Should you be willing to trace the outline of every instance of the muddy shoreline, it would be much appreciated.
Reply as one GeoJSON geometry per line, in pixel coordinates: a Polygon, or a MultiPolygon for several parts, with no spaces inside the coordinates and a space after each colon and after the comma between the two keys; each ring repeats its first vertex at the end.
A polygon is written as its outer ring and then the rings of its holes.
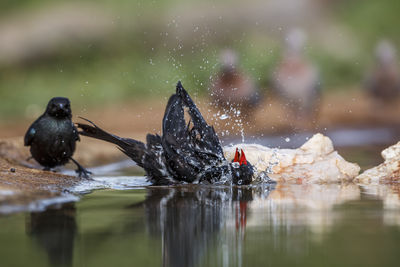
{"type": "MultiPolygon", "coordinates": [[[[31,207],[21,207],[23,206],[32,205],[35,210],[39,204],[37,203],[52,199],[54,203],[77,200],[78,199],[68,192],[73,187],[86,180],[73,175],[67,175],[63,173],[74,173],[76,166],[70,163],[53,171],[44,171],[42,167],[32,159],[27,160],[30,155],[29,148],[23,146],[23,137],[0,139],[0,213],[6,213],[29,209],[31,207]]],[[[127,158],[117,150],[113,145],[105,144],[92,144],[93,140],[86,140],[78,144],[78,148],[74,156],[80,163],[86,167],[92,167],[120,161],[127,158]]]]}
{"type": "Polygon", "coordinates": [[[79,179],[75,177],[53,172],[43,171],[37,165],[26,161],[29,155],[29,151],[22,148],[22,140],[20,145],[17,141],[8,140],[4,140],[0,142],[0,204],[2,207],[11,205],[15,206],[22,205],[26,205],[35,201],[58,197],[62,196],[65,189],[78,183],[79,179]]]}

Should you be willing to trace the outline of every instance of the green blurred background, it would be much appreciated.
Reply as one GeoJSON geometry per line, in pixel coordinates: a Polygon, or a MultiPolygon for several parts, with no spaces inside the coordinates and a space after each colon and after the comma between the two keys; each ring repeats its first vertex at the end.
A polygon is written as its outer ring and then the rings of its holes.
{"type": "Polygon", "coordinates": [[[308,43],[304,51],[319,67],[323,76],[324,91],[359,88],[364,73],[373,60],[373,51],[377,41],[385,37],[399,46],[400,4],[399,0],[350,0],[346,1],[312,0],[288,0],[210,1],[177,0],[159,1],[135,0],[103,0],[63,1],[37,0],[1,0],[0,5],[0,121],[37,116],[52,96],[68,96],[77,110],[82,111],[102,105],[109,105],[134,99],[167,96],[174,90],[174,85],[180,78],[188,89],[201,95],[206,93],[212,75],[218,68],[218,54],[221,49],[229,47],[239,51],[242,67],[256,79],[263,90],[268,90],[268,82],[273,67],[279,58],[284,34],[294,26],[304,28],[308,35],[308,43]]]}

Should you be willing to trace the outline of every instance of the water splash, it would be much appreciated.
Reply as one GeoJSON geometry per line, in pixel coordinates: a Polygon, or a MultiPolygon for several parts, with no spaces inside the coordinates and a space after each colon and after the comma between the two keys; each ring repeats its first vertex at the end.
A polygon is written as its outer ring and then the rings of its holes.
{"type": "Polygon", "coordinates": [[[226,114],[221,114],[223,115],[219,116],[220,121],[221,120],[225,120],[229,118],[230,118],[230,116],[226,114]]]}
{"type": "MultiPolygon", "coordinates": [[[[272,150],[272,154],[268,163],[266,170],[259,173],[258,174],[255,180],[256,183],[267,184],[275,183],[276,182],[272,179],[271,179],[269,175],[274,173],[274,172],[273,168],[279,164],[279,160],[277,156],[277,151],[279,151],[275,148],[273,149],[272,150]]],[[[259,163],[263,164],[263,159],[260,158],[258,159],[259,163]]]]}
{"type": "Polygon", "coordinates": [[[0,208],[0,214],[7,214],[27,211],[30,212],[40,212],[45,210],[50,206],[62,205],[62,204],[71,202],[75,202],[79,200],[79,197],[72,194],[62,194],[62,195],[55,197],[37,200],[30,203],[26,205],[1,205],[0,208]]]}
{"type": "Polygon", "coordinates": [[[239,108],[234,106],[232,103],[230,106],[230,111],[235,115],[233,115],[235,119],[234,118],[235,126],[237,126],[241,137],[241,142],[244,143],[245,141],[244,124],[241,116],[241,112],[239,108]]]}
{"type": "Polygon", "coordinates": [[[142,188],[151,185],[151,183],[147,181],[146,177],[142,176],[119,176],[115,177],[105,176],[100,177],[95,177],[91,180],[86,180],[79,184],[69,189],[70,192],[80,194],[90,193],[91,191],[99,189],[108,189],[125,190],[137,188],[142,188]]]}

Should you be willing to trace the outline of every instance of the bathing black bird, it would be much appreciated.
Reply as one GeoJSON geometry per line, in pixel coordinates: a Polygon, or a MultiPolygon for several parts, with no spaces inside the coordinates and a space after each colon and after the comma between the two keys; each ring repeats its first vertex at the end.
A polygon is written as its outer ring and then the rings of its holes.
{"type": "Polygon", "coordinates": [[[78,168],[76,171],[80,177],[82,176],[87,178],[90,173],[71,157],[75,151],[76,141],[80,140],[78,132],[71,119],[72,117],[69,99],[62,97],[55,97],[50,100],[45,111],[29,128],[24,137],[24,146],[30,146],[30,151],[33,158],[48,170],[57,166],[64,165],[70,160],[74,162],[78,168]]]}
{"type": "Polygon", "coordinates": [[[229,163],[224,156],[221,144],[212,126],[208,125],[198,109],[179,81],[175,93],[169,99],[165,112],[162,124],[162,136],[150,134],[147,135],[147,144],[133,139],[119,137],[108,133],[98,127],[92,122],[88,120],[92,125],[78,123],[78,128],[82,129],[80,134],[113,143],[118,145],[119,149],[144,169],[149,180],[155,185],[168,185],[181,182],[194,183],[199,182],[222,183],[231,181],[238,185],[251,183],[254,171],[250,163],[246,161],[243,151],[239,160],[229,163]],[[184,117],[186,107],[191,119],[187,124],[184,117]]]}

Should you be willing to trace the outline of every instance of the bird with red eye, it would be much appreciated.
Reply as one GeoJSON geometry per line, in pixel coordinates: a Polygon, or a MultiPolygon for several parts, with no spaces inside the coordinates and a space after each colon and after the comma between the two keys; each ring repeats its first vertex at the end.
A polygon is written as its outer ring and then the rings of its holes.
{"type": "Polygon", "coordinates": [[[232,177],[232,181],[234,184],[241,185],[247,185],[251,183],[254,172],[254,168],[246,159],[245,153],[244,153],[242,149],[241,149],[239,153],[239,149],[237,147],[235,154],[235,156],[232,162],[231,167],[232,177]]]}
{"type": "Polygon", "coordinates": [[[175,93],[169,98],[162,123],[162,135],[147,134],[146,143],[129,138],[124,138],[108,133],[89,120],[84,119],[90,124],[78,123],[79,134],[118,145],[119,149],[145,170],[148,180],[154,185],[170,185],[182,183],[201,183],[210,184],[231,182],[235,185],[251,184],[254,173],[253,168],[247,160],[242,150],[236,162],[230,162],[225,158],[221,143],[213,127],[207,124],[200,111],[180,82],[178,82],[175,93]],[[190,116],[190,123],[185,122],[185,114],[190,116]]]}

